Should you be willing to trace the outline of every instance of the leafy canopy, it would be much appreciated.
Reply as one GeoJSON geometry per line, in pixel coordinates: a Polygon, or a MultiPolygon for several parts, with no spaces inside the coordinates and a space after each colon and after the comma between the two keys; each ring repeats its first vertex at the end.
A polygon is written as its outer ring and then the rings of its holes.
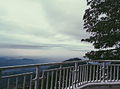
{"type": "Polygon", "coordinates": [[[88,32],[92,35],[88,38],[84,39],[81,40],[84,41],[89,42],[93,44],[93,45],[96,49],[100,49],[97,51],[93,51],[86,53],[86,57],[88,57],[90,59],[108,59],[112,58],[113,59],[120,59],[120,0],[87,0],[87,5],[90,7],[87,9],[86,10],[83,18],[84,22],[84,30],[85,28],[87,33],[88,32]]]}

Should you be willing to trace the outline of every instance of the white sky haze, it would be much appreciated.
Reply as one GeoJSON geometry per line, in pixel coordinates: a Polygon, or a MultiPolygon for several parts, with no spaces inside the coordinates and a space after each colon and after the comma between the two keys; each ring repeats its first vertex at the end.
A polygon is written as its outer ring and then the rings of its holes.
{"type": "Polygon", "coordinates": [[[82,20],[84,12],[86,8],[86,0],[0,0],[0,56],[30,56],[51,57],[81,57],[85,54],[84,53],[93,49],[92,45],[81,41],[82,38],[89,37],[89,34],[84,31],[83,28],[83,20],[82,20]]]}

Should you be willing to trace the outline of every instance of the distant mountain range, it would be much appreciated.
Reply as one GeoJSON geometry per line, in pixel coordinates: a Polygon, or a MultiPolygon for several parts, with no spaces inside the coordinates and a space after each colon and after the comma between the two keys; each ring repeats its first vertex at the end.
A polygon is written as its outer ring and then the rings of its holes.
{"type": "MultiPolygon", "coordinates": [[[[23,58],[19,58],[21,59],[17,58],[5,57],[0,57],[0,67],[9,66],[13,66],[22,65],[33,64],[37,64],[46,63],[46,60],[49,60],[44,58],[39,59],[35,59],[23,58]]],[[[3,72],[8,73],[18,73],[27,72],[31,72],[35,70],[35,68],[26,68],[22,69],[24,68],[20,69],[22,68],[15,70],[8,70],[3,72]]],[[[43,69],[41,70],[46,69],[48,68],[48,66],[45,66],[40,68],[43,69]]]]}
{"type": "MultiPolygon", "coordinates": [[[[50,62],[47,60],[51,60],[49,59],[43,58],[39,59],[41,58],[37,59],[34,59],[30,58],[32,59],[28,58],[16,58],[4,57],[0,57],[0,67],[7,66],[14,66],[21,65],[34,64],[38,64],[50,62]]],[[[22,69],[8,70],[2,71],[2,76],[12,75],[17,74],[29,72],[35,72],[35,68],[20,68],[22,69]]],[[[51,68],[55,68],[58,66],[55,65],[53,66],[48,66],[40,67],[42,70],[51,68]]],[[[72,58],[64,61],[63,62],[69,61],[73,61],[82,60],[78,58],[72,58]]],[[[0,85],[3,85],[1,86],[6,87],[5,81],[7,81],[7,79],[0,81],[0,85]]],[[[11,82],[13,83],[16,81],[12,80],[11,82]]],[[[63,66],[67,66],[69,65],[65,65],[63,66]]],[[[1,89],[3,89],[2,87],[1,89]]]]}
{"type": "MultiPolygon", "coordinates": [[[[0,57],[0,67],[3,67],[3,66],[16,66],[16,65],[27,65],[27,64],[41,64],[41,63],[48,63],[50,61],[54,59],[48,59],[48,58],[38,58],[38,59],[35,59],[35,58],[12,58],[12,57],[0,57]]],[[[73,58],[63,61],[64,63],[65,61],[75,61],[75,60],[81,60],[80,58],[73,58]]],[[[61,61],[62,62],[62,61],[61,61]]]]}
{"type": "Polygon", "coordinates": [[[45,63],[47,59],[42,59],[44,58],[40,59],[36,59],[22,58],[23,59],[16,58],[2,57],[0,57],[0,67],[6,66],[10,66],[21,65],[32,64],[45,63]]]}
{"type": "MultiPolygon", "coordinates": [[[[48,61],[49,60],[51,59],[43,58],[39,59],[41,58],[37,59],[33,59],[25,58],[16,58],[4,57],[0,57],[0,67],[8,66],[12,66],[23,65],[32,64],[36,64],[47,63],[48,61]]],[[[12,72],[16,73],[20,72],[33,71],[34,69],[29,68],[27,69],[21,69],[17,70],[19,69],[15,70],[11,71],[12,70],[8,71],[6,71],[10,73],[10,72],[14,73],[12,72]]],[[[79,58],[72,58],[64,61],[63,62],[69,61],[73,61],[82,60],[79,58]]],[[[51,66],[45,66],[41,67],[42,71],[44,69],[51,68],[51,66]]],[[[54,65],[53,64],[53,66],[54,66],[54,65]]]]}

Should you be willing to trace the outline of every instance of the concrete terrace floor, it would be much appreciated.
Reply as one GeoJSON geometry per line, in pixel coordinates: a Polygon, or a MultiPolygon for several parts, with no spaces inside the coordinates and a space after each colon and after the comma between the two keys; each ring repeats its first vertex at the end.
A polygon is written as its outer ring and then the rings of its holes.
{"type": "Polygon", "coordinates": [[[89,83],[77,88],[73,88],[76,89],[120,89],[120,82],[104,82],[102,83],[89,83]]]}

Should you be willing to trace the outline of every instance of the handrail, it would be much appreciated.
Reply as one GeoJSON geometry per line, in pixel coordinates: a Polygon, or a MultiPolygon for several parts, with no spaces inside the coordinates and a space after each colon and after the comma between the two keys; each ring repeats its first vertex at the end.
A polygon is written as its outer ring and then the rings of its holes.
{"type": "Polygon", "coordinates": [[[76,63],[77,62],[77,63],[84,62],[120,62],[120,60],[80,60],[80,61],[76,61],[62,62],[56,62],[48,63],[34,64],[22,65],[10,66],[4,67],[0,67],[0,70],[15,69],[20,68],[29,68],[39,66],[46,66],[55,65],[68,64],[76,63]]]}
{"type": "Polygon", "coordinates": [[[22,65],[10,66],[4,67],[0,67],[1,70],[13,69],[24,68],[29,68],[39,66],[44,66],[57,65],[66,64],[70,64],[78,62],[88,62],[84,60],[79,60],[81,61],[76,61],[62,62],[56,62],[48,63],[34,64],[22,65]]]}
{"type": "MultiPolygon", "coordinates": [[[[80,87],[86,84],[93,83],[97,83],[116,82],[120,82],[120,60],[82,60],[78,61],[71,61],[61,62],[55,63],[57,62],[49,63],[36,64],[22,65],[14,66],[0,67],[0,69],[3,74],[1,77],[0,82],[1,84],[3,80],[5,83],[4,79],[8,82],[6,82],[7,84],[6,89],[14,89],[12,88],[18,89],[19,86],[18,82],[22,79],[21,83],[23,83],[23,89],[27,88],[25,87],[28,86],[29,86],[29,89],[43,89],[45,86],[45,89],[53,89],[54,86],[55,88],[56,89],[75,89],[78,87],[80,87]],[[7,73],[7,69],[8,71],[8,73],[11,69],[15,69],[13,71],[17,69],[23,69],[21,68],[30,69],[28,68],[33,68],[33,70],[31,72],[23,71],[27,73],[23,73],[19,72],[17,74],[15,73],[9,74],[11,73],[6,74],[4,73],[7,73]],[[51,68],[49,68],[45,70],[41,70],[41,66],[42,68],[44,66],[48,66],[51,68]],[[13,85],[14,87],[11,86],[11,81],[15,80],[13,85]],[[28,85],[26,85],[26,82],[29,82],[28,85]],[[65,66],[68,64],[70,64],[69,66],[65,66]],[[54,66],[54,67],[50,67],[52,66],[54,66]],[[40,83],[40,87],[39,85],[40,83]]],[[[3,89],[1,86],[0,87],[0,89],[3,89]]]]}
{"type": "Polygon", "coordinates": [[[16,74],[15,75],[3,76],[0,78],[8,78],[20,76],[29,75],[33,74],[33,72],[28,72],[28,73],[16,74]]]}

